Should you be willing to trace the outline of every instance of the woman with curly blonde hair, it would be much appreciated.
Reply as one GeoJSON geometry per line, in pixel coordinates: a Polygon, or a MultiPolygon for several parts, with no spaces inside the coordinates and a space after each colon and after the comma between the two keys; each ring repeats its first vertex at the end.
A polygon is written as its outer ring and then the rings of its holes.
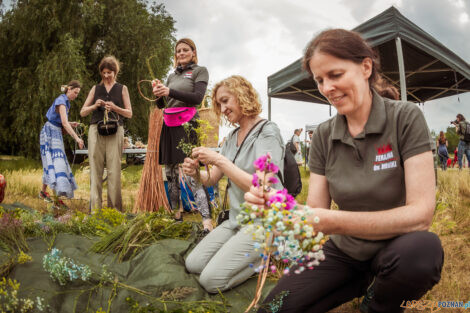
{"type": "MultiPolygon", "coordinates": [[[[220,153],[204,147],[193,148],[193,159],[186,158],[182,168],[186,175],[195,176],[200,162],[212,166],[209,176],[206,171],[200,173],[203,184],[207,186],[215,185],[225,174],[228,179],[227,188],[230,210],[229,219],[223,222],[203,239],[186,258],[186,268],[191,273],[200,274],[199,281],[206,291],[214,293],[232,288],[243,282],[251,276],[260,260],[259,254],[253,253],[254,242],[251,235],[244,232],[237,223],[236,218],[240,211],[240,204],[244,202],[244,194],[251,187],[252,175],[255,171],[253,163],[259,157],[269,152],[274,163],[283,171],[284,146],[278,126],[272,122],[261,119],[261,104],[257,93],[249,81],[240,76],[231,76],[216,84],[212,93],[212,99],[213,109],[218,116],[222,115],[224,119],[232,125],[239,125],[236,129],[229,133],[220,153]]],[[[280,189],[280,183],[273,186],[280,189]]]]}

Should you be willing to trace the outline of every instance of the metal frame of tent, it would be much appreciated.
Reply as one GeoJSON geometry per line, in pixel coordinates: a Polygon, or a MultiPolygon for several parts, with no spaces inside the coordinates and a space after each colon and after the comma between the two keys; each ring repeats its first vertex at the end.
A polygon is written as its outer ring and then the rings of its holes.
{"type": "MultiPolygon", "coordinates": [[[[398,88],[402,99],[423,104],[428,101],[470,91],[470,65],[430,35],[406,18],[394,6],[390,8],[373,18],[353,29],[361,34],[379,54],[382,67],[382,75],[398,88]]],[[[317,87],[306,71],[301,69],[301,58],[286,67],[268,77],[268,119],[271,120],[271,98],[277,98],[328,104],[327,100],[320,94],[317,87]]]]}

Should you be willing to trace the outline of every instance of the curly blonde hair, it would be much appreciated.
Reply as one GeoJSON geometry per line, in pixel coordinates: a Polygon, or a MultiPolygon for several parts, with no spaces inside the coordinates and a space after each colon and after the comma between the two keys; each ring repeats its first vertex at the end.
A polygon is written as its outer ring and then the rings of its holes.
{"type": "Polygon", "coordinates": [[[231,94],[233,94],[241,108],[243,115],[247,116],[251,116],[260,114],[262,110],[262,106],[260,102],[258,94],[250,82],[243,77],[238,75],[233,75],[217,83],[213,88],[211,97],[212,103],[212,109],[222,123],[220,117],[222,114],[221,109],[221,105],[217,102],[216,97],[217,92],[219,88],[223,86],[227,88],[231,94]]]}

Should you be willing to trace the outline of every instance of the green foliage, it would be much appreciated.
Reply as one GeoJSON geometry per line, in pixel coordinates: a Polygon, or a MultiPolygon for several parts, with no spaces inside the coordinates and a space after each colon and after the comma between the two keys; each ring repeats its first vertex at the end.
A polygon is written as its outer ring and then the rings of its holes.
{"type": "MultiPolygon", "coordinates": [[[[228,306],[225,299],[221,293],[220,295],[222,301],[212,300],[188,301],[186,302],[179,299],[167,300],[163,297],[150,299],[147,303],[141,304],[130,296],[125,299],[129,307],[129,312],[134,313],[195,313],[218,312],[228,312],[227,307],[228,306]]],[[[191,290],[191,288],[185,287],[176,288],[168,292],[180,295],[184,298],[191,290]]]]}
{"type": "MultiPolygon", "coordinates": [[[[53,101],[60,93],[60,86],[73,79],[81,80],[83,87],[79,97],[72,103],[69,116],[69,120],[80,120],[79,111],[91,87],[100,81],[98,65],[104,55],[115,55],[122,64],[118,81],[128,86],[133,110],[133,118],[126,122],[126,128],[134,135],[146,140],[148,133],[148,122],[149,104],[138,95],[136,83],[142,79],[151,78],[145,60],[151,56],[155,56],[150,61],[153,73],[160,79],[166,74],[172,62],[174,38],[174,20],[166,11],[162,4],[149,5],[143,0],[73,0],[69,1],[51,0],[18,0],[10,10],[2,13],[0,21],[0,83],[0,143],[0,153],[39,157],[38,137],[41,128],[45,121],[45,114],[53,101]]],[[[88,123],[88,118],[81,121],[88,123]]]]}
{"type": "Polygon", "coordinates": [[[457,135],[455,127],[451,126],[449,127],[448,127],[445,133],[448,143],[448,151],[452,153],[458,145],[459,141],[459,136],[457,135]]]}
{"type": "Polygon", "coordinates": [[[130,221],[115,228],[109,235],[105,236],[90,249],[94,252],[101,253],[116,253],[119,261],[123,261],[133,257],[148,246],[155,243],[159,240],[171,238],[187,239],[193,231],[193,226],[189,223],[185,222],[181,223],[176,222],[168,213],[158,212],[148,214],[140,214],[130,221]]]}
{"type": "Polygon", "coordinates": [[[18,253],[22,251],[28,251],[29,249],[24,235],[22,222],[16,214],[8,212],[1,212],[4,210],[0,207],[0,242],[2,243],[0,246],[1,249],[11,253],[18,253]]]}
{"type": "Polygon", "coordinates": [[[197,121],[199,127],[193,128],[191,124],[187,122],[182,125],[184,129],[187,139],[182,138],[178,144],[177,148],[181,150],[186,156],[191,157],[193,148],[206,145],[207,140],[208,138],[208,134],[213,128],[208,121],[199,119],[197,121]],[[195,144],[191,144],[191,137],[195,135],[197,139],[195,144]]]}
{"type": "Polygon", "coordinates": [[[9,278],[2,277],[2,280],[0,280],[0,312],[17,312],[19,313],[32,312],[36,310],[42,312],[46,309],[43,303],[44,300],[41,298],[36,298],[36,302],[28,298],[18,298],[18,294],[20,285],[16,280],[12,280],[9,278]]]}

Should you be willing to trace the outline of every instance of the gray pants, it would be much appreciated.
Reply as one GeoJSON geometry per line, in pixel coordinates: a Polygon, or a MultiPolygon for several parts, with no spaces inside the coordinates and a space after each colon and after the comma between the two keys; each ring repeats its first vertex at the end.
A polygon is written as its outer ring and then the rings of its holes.
{"type": "Polygon", "coordinates": [[[260,254],[263,251],[255,251],[253,247],[254,243],[251,233],[245,233],[245,228],[230,229],[230,221],[225,221],[206,236],[192,251],[186,259],[186,268],[190,273],[199,274],[199,282],[206,291],[210,293],[216,293],[230,289],[242,283],[254,274],[254,270],[260,263],[260,254]],[[249,264],[253,264],[252,268],[249,264]]]}
{"type": "Polygon", "coordinates": [[[107,172],[107,207],[114,208],[122,211],[121,180],[121,161],[124,132],[123,126],[119,126],[116,134],[108,136],[102,136],[98,134],[96,123],[89,126],[88,141],[88,145],[90,169],[90,209],[101,209],[102,205],[102,191],[104,167],[106,166],[107,172]]]}

